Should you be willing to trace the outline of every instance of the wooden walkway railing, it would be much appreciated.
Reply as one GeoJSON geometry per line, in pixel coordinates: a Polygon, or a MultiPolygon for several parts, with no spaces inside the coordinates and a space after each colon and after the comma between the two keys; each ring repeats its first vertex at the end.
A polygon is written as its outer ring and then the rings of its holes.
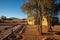
{"type": "Polygon", "coordinates": [[[8,28],[10,29],[4,31],[1,33],[0,34],[0,40],[2,40],[7,37],[11,35],[9,34],[12,34],[12,32],[18,32],[16,31],[20,30],[19,33],[19,34],[22,33],[23,29],[24,31],[25,26],[21,25],[18,25],[12,28],[8,28]]]}

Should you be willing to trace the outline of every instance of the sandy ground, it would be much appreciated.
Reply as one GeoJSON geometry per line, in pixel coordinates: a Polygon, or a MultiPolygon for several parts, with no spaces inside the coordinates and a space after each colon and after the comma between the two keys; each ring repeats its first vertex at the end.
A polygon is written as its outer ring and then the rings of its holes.
{"type": "MultiPolygon", "coordinates": [[[[22,35],[23,37],[23,39],[21,40],[45,40],[47,38],[53,38],[57,40],[60,40],[60,25],[55,25],[53,28],[52,26],[53,32],[47,32],[47,27],[43,27],[43,32],[46,32],[42,35],[41,36],[38,30],[39,29],[37,25],[33,26],[34,25],[27,25],[22,35]]],[[[10,31],[11,26],[0,26],[0,36],[2,32],[3,33],[3,32],[8,33],[5,31],[9,29],[10,31]],[[6,28],[8,29],[5,29],[6,28]]],[[[0,37],[1,39],[1,35],[0,37]]],[[[4,34],[2,34],[2,35],[3,35],[4,34]]]]}
{"type": "Polygon", "coordinates": [[[47,30],[45,26],[43,30],[45,31],[44,35],[40,35],[38,29],[38,27],[36,26],[32,26],[28,25],[25,30],[26,31],[22,34],[23,36],[23,40],[44,40],[48,38],[55,39],[56,40],[60,40],[60,33],[59,35],[54,33],[60,32],[60,26],[59,25],[55,25],[55,27],[53,29],[54,32],[47,32],[47,30]]]}

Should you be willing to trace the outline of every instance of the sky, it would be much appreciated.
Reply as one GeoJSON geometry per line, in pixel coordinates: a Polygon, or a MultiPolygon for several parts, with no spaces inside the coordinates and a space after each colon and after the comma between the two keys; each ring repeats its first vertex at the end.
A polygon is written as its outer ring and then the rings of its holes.
{"type": "MultiPolygon", "coordinates": [[[[0,0],[0,17],[3,16],[10,17],[14,17],[22,19],[23,18],[27,18],[27,16],[21,9],[22,4],[22,0],[0,0]]],[[[57,1],[55,2],[58,3],[59,3],[60,0],[59,0],[57,1]]],[[[60,17],[60,15],[57,16],[60,17]]],[[[60,12],[59,11],[59,13],[60,13],[60,12]]]]}
{"type": "Polygon", "coordinates": [[[22,0],[0,0],[0,17],[3,16],[9,17],[13,17],[23,19],[21,18],[26,18],[27,16],[21,9],[22,4],[22,0]]]}
{"type": "MultiPolygon", "coordinates": [[[[60,20],[60,10],[56,13],[58,13],[58,17],[60,20]]],[[[60,2],[60,0],[56,0],[56,2],[54,3],[59,4],[60,2]]]]}

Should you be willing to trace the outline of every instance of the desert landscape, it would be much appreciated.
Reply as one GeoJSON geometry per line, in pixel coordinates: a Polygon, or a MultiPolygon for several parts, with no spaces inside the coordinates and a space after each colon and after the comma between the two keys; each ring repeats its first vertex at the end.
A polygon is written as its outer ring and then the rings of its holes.
{"type": "Polygon", "coordinates": [[[0,40],[60,40],[60,0],[0,0],[0,40]]]}
{"type": "Polygon", "coordinates": [[[41,29],[45,31],[42,32],[42,35],[40,35],[39,30],[37,29],[39,29],[38,25],[33,25],[21,24],[10,24],[9,22],[7,26],[7,23],[0,23],[0,40],[60,40],[60,25],[55,25],[53,28],[52,26],[53,32],[47,32],[47,31],[46,27],[42,26],[45,28],[41,29]]]}

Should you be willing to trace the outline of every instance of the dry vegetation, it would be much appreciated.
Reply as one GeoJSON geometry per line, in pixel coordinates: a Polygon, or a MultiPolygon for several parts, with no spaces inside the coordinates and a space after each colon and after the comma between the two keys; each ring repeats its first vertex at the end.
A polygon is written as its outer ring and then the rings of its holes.
{"type": "Polygon", "coordinates": [[[26,23],[26,21],[24,20],[0,20],[0,23],[26,23]]]}

